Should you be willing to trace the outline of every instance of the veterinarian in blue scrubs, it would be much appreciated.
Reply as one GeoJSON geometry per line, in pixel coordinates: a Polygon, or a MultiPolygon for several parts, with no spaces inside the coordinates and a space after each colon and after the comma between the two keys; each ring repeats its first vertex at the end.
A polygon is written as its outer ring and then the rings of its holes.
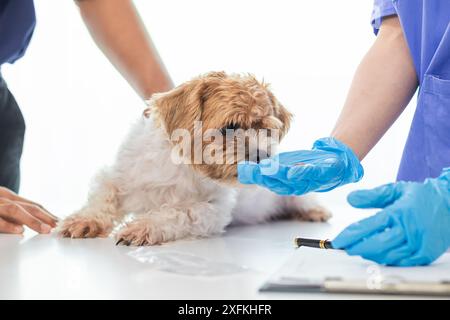
{"type": "Polygon", "coordinates": [[[397,181],[374,189],[357,191],[350,194],[347,201],[356,208],[381,208],[377,214],[346,227],[332,242],[335,247],[344,249],[351,255],[358,255],[382,264],[404,266],[428,265],[450,248],[450,0],[375,0],[372,23],[378,38],[359,66],[342,113],[330,137],[317,140],[311,150],[288,152],[259,163],[242,163],[238,167],[239,180],[246,184],[257,184],[283,195],[293,194],[298,195],[313,191],[325,192],[345,184],[359,181],[363,176],[363,167],[359,163],[378,141],[404,109],[418,88],[418,102],[398,173],[397,181]],[[279,161],[280,169],[275,174],[265,169],[273,161],[279,161]]]}
{"type": "MultiPolygon", "coordinates": [[[[172,87],[172,83],[159,59],[131,1],[92,0],[88,1],[80,0],[75,2],[79,5],[82,16],[94,39],[112,62],[126,78],[144,100],[156,92],[167,91],[172,87]],[[120,41],[116,35],[121,34],[120,41]]],[[[0,233],[22,233],[25,225],[40,233],[48,233],[56,224],[56,218],[49,213],[41,206],[17,195],[20,183],[20,160],[24,141],[25,127],[24,119],[17,103],[1,75],[0,68],[0,233]]],[[[13,63],[24,55],[32,37],[36,22],[35,10],[33,0],[0,0],[0,67],[6,63],[13,63]]]]}

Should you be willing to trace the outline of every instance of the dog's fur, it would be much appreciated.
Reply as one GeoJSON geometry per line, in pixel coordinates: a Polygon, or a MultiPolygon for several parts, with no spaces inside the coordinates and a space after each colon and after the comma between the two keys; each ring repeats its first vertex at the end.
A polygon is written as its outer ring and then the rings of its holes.
{"type": "MultiPolygon", "coordinates": [[[[115,165],[99,174],[87,204],[81,210],[67,218],[59,227],[60,234],[67,237],[80,238],[108,236],[127,214],[134,213],[134,219],[121,227],[116,234],[118,241],[128,245],[152,245],[189,237],[203,237],[222,232],[229,223],[259,223],[278,217],[289,216],[312,221],[323,221],[329,219],[330,213],[314,201],[311,195],[296,197],[282,197],[256,186],[240,186],[237,182],[237,163],[247,159],[251,150],[242,158],[238,157],[234,148],[227,148],[227,142],[223,142],[224,157],[228,154],[236,155],[236,162],[229,164],[208,164],[204,163],[182,164],[172,162],[174,143],[170,138],[176,129],[187,129],[193,137],[201,133],[194,131],[194,121],[202,121],[203,129],[219,129],[231,124],[244,129],[278,129],[284,135],[289,127],[291,115],[277,100],[265,84],[259,83],[253,76],[228,75],[222,72],[214,72],[196,78],[164,94],[157,94],[152,97],[150,117],[139,120],[120,149],[115,165]]],[[[204,149],[216,142],[210,141],[200,147],[192,145],[193,153],[179,156],[193,158],[196,148],[204,149]]]]}

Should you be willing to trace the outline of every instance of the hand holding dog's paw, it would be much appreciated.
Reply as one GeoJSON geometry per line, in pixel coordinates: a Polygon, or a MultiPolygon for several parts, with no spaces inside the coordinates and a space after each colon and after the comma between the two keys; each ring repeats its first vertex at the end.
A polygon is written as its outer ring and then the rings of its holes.
{"type": "Polygon", "coordinates": [[[93,217],[80,214],[75,214],[67,218],[58,226],[57,230],[58,234],[64,237],[77,238],[84,238],[107,237],[111,232],[113,227],[113,223],[109,218],[105,218],[93,217]]]}

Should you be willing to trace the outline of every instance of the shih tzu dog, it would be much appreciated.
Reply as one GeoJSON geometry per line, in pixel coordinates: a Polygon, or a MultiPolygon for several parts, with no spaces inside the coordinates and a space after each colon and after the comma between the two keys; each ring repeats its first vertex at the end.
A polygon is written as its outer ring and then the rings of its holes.
{"type": "MultiPolygon", "coordinates": [[[[115,164],[98,174],[86,205],[80,210],[64,220],[59,227],[59,233],[65,237],[79,238],[106,237],[114,230],[118,242],[127,245],[153,245],[184,238],[203,237],[223,232],[226,226],[232,223],[258,223],[281,217],[289,217],[313,221],[326,221],[331,215],[309,195],[294,197],[279,196],[260,187],[240,185],[237,181],[237,163],[246,160],[257,162],[274,154],[279,141],[286,133],[290,124],[291,114],[279,103],[266,84],[258,82],[253,76],[229,75],[223,72],[212,72],[189,81],[166,93],[154,95],[143,117],[134,126],[119,151],[115,164]],[[131,221],[124,222],[124,217],[130,214],[134,217],[131,221]]],[[[268,170],[277,170],[275,165],[268,170]]]]}

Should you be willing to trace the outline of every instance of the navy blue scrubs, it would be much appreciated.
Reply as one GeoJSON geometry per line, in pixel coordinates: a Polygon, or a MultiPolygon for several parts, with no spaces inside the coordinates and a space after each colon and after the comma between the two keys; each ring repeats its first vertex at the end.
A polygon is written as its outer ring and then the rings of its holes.
{"type": "Polygon", "coordinates": [[[25,123],[22,114],[16,101],[7,86],[1,75],[1,66],[6,63],[13,63],[24,55],[32,36],[36,21],[33,0],[0,0],[0,185],[8,188],[18,193],[20,182],[20,160],[22,153],[25,130],[25,123]]]}

